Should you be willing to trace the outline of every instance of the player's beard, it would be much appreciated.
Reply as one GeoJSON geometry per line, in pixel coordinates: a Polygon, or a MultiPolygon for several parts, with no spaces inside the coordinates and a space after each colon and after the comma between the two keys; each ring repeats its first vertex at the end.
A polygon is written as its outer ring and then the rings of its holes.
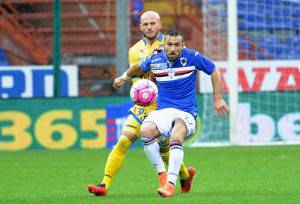
{"type": "Polygon", "coordinates": [[[156,38],[158,34],[158,33],[153,32],[149,34],[147,32],[145,35],[147,39],[152,40],[156,39],[156,38]],[[153,36],[150,34],[154,33],[154,35],[153,36]]]}
{"type": "Polygon", "coordinates": [[[180,55],[176,55],[176,53],[175,52],[171,52],[167,54],[170,61],[175,61],[175,59],[180,55]]]}

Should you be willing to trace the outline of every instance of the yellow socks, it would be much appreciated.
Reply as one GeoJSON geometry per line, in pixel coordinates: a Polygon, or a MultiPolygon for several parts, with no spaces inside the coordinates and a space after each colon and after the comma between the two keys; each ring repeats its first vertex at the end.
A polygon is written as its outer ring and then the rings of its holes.
{"type": "Polygon", "coordinates": [[[103,183],[106,185],[106,188],[109,188],[113,178],[123,164],[125,157],[126,154],[132,143],[131,142],[126,136],[122,135],[121,135],[116,145],[110,153],[107,159],[107,160],[104,172],[104,176],[102,182],[103,183]]]}
{"type": "Polygon", "coordinates": [[[189,173],[183,161],[180,167],[179,173],[180,179],[187,179],[189,177],[189,173]]]}

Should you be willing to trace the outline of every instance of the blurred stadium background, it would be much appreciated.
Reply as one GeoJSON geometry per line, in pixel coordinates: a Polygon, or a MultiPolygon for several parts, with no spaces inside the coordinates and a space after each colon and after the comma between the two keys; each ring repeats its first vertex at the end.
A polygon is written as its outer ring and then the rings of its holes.
{"type": "Polygon", "coordinates": [[[93,148],[111,147],[116,140],[128,107],[128,90],[118,92],[111,87],[112,80],[126,69],[128,65],[127,56],[128,48],[142,37],[138,27],[140,14],[146,10],[153,10],[160,13],[163,24],[163,33],[166,29],[176,27],[184,33],[188,47],[199,51],[213,60],[222,72],[224,94],[231,106],[232,114],[228,119],[219,119],[212,114],[212,102],[210,82],[204,75],[199,74],[199,107],[201,130],[197,131],[197,136],[190,144],[196,146],[204,145],[298,143],[300,139],[299,133],[300,113],[299,101],[300,77],[299,61],[300,57],[300,2],[296,0],[240,0],[236,1],[216,0],[160,0],[135,0],[130,1],[100,0],[4,0],[0,2],[0,98],[1,150],[15,150],[35,148],[61,149],[74,147],[93,148]],[[61,72],[54,71],[61,66],[61,72]]]}

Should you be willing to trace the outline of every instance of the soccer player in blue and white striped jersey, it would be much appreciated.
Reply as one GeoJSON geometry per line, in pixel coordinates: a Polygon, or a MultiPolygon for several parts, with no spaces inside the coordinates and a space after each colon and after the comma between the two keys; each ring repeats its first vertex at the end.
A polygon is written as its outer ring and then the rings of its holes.
{"type": "Polygon", "coordinates": [[[182,33],[176,30],[168,30],[165,36],[164,47],[164,51],[148,57],[140,63],[133,66],[129,69],[121,76],[115,79],[114,84],[115,89],[123,86],[127,78],[134,75],[145,73],[150,71],[154,74],[158,84],[158,90],[157,109],[149,114],[141,126],[142,139],[146,154],[154,166],[159,170],[164,168],[162,159],[159,153],[159,145],[156,138],[161,136],[164,141],[170,138],[170,152],[167,182],[163,187],[158,188],[158,193],[164,197],[168,197],[173,196],[180,166],[183,160],[184,153],[182,143],[194,133],[195,129],[195,119],[197,115],[196,88],[196,77],[197,71],[202,71],[211,76],[214,94],[214,112],[220,116],[224,116],[228,114],[230,110],[226,103],[223,99],[221,93],[221,79],[219,71],[211,61],[196,51],[184,47],[184,39],[182,33]]]}

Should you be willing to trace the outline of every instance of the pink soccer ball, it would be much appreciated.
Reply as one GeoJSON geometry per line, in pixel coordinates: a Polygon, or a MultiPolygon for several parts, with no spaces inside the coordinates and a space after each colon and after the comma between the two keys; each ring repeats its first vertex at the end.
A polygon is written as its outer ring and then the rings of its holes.
{"type": "Polygon", "coordinates": [[[156,85],[152,81],[145,79],[140,79],[133,84],[130,90],[130,96],[133,101],[140,105],[145,106],[155,102],[157,98],[158,90],[156,85]]]}

